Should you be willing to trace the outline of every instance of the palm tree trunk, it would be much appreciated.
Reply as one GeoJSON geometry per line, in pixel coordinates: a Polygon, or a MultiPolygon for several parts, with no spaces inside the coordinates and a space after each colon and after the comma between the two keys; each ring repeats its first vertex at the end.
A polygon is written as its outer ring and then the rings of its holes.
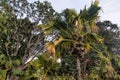
{"type": "Polygon", "coordinates": [[[81,69],[80,60],[78,56],[76,61],[77,63],[77,80],[82,80],[81,75],[81,69]]]}

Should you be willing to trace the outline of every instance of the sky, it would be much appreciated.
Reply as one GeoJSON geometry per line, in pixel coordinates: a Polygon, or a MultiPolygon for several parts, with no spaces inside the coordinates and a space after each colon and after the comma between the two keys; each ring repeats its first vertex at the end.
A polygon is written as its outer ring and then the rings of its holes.
{"type": "MultiPolygon", "coordinates": [[[[109,20],[113,23],[118,24],[119,27],[120,25],[120,0],[98,0],[100,1],[100,5],[102,8],[102,10],[100,12],[99,17],[100,15],[100,19],[101,21],[108,20],[109,20]]],[[[47,0],[48,1],[50,2],[54,9],[58,12],[60,12],[67,8],[75,9],[78,13],[79,12],[81,8],[82,10],[86,4],[86,7],[89,7],[92,1],[95,1],[93,0],[47,0]]],[[[27,0],[31,2],[36,1],[34,0],[27,0]]],[[[46,0],[44,0],[40,0],[41,2],[44,1],[46,0]]]]}

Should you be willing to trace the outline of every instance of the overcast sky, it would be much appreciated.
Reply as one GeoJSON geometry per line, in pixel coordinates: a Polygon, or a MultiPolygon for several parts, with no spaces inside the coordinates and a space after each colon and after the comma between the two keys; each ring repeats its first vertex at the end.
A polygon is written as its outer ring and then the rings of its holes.
{"type": "MultiPolygon", "coordinates": [[[[99,0],[100,2],[100,6],[102,7],[102,11],[100,13],[100,17],[101,15],[100,19],[103,20],[109,20],[113,22],[114,23],[118,24],[120,27],[120,0],[99,0]]],[[[89,7],[92,1],[95,1],[93,0],[46,0],[50,2],[53,7],[56,11],[60,12],[66,8],[70,8],[74,9],[78,12],[81,10],[79,9],[83,9],[85,5],[88,7],[89,7]]],[[[27,0],[32,2],[36,0],[27,0]]],[[[46,1],[44,0],[39,0],[42,1],[46,1]]]]}

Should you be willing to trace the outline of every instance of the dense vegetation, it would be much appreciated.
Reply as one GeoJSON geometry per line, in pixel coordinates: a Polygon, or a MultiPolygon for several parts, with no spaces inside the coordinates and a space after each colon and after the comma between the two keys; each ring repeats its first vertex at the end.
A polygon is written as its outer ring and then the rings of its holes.
{"type": "Polygon", "coordinates": [[[0,80],[77,80],[120,80],[120,57],[119,59],[120,53],[120,31],[118,25],[114,24],[107,20],[107,21],[99,22],[99,12],[101,9],[97,0],[91,4],[91,6],[87,8],[86,7],[78,13],[73,9],[66,9],[62,11],[64,12],[59,13],[55,11],[49,2],[45,1],[43,2],[37,1],[33,3],[30,3],[26,0],[1,0],[0,3],[0,80]]]}

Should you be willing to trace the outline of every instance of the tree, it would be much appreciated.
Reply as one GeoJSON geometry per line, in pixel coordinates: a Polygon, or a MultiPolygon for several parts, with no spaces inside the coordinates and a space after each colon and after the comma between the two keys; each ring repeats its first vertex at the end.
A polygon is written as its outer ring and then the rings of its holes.
{"type": "Polygon", "coordinates": [[[114,67],[115,72],[114,76],[116,76],[113,78],[118,79],[120,78],[118,76],[120,75],[118,66],[119,68],[120,64],[119,66],[120,61],[119,56],[119,49],[120,45],[119,41],[120,37],[119,39],[120,35],[119,37],[120,33],[118,32],[120,32],[119,27],[115,24],[111,23],[110,21],[106,20],[107,21],[99,22],[98,21],[97,25],[99,28],[99,35],[101,35],[104,39],[104,44],[106,45],[108,53],[109,53],[109,59],[111,62],[113,69],[114,67]]]}
{"type": "MultiPolygon", "coordinates": [[[[95,48],[96,44],[100,46],[100,44],[101,44],[103,40],[100,36],[96,34],[97,30],[96,25],[95,25],[99,10],[100,10],[100,6],[99,8],[98,3],[96,0],[95,2],[91,4],[90,8],[82,10],[79,15],[76,15],[76,13],[74,11],[67,9],[63,12],[64,17],[65,18],[60,20],[56,20],[52,27],[56,30],[58,31],[58,39],[51,43],[53,43],[53,44],[49,44],[50,47],[47,47],[47,48],[53,49],[53,47],[51,48],[50,48],[53,45],[54,47],[54,49],[53,53],[58,53],[60,50],[63,55],[66,50],[68,54],[74,56],[76,58],[76,62],[78,74],[78,78],[76,79],[80,80],[82,76],[81,76],[81,70],[82,70],[86,67],[84,65],[83,69],[81,67],[82,64],[79,64],[83,61],[87,61],[88,60],[85,56],[90,50],[91,49],[98,53],[101,53],[95,48]],[[70,20],[72,19],[76,19],[76,20],[70,20]],[[57,44],[54,42],[58,42],[57,44]],[[73,23],[72,21],[73,21],[74,21],[73,23]],[[75,21],[77,21],[76,23],[75,21]]],[[[83,72],[82,74],[85,74],[84,71],[82,71],[83,72]]],[[[85,79],[84,76],[85,75],[83,75],[83,79],[85,79]]]]}
{"type": "Polygon", "coordinates": [[[24,69],[28,66],[29,61],[33,60],[38,54],[44,51],[44,40],[45,36],[42,29],[39,28],[38,25],[40,22],[43,23],[50,21],[55,18],[53,15],[55,13],[53,9],[49,3],[47,1],[42,3],[38,1],[37,1],[33,3],[29,3],[25,0],[15,0],[17,1],[11,0],[1,0],[0,3],[0,15],[1,13],[0,20],[0,58],[1,62],[0,63],[1,77],[0,75],[1,79],[19,80],[18,79],[22,78],[22,76],[26,74],[23,73],[25,73],[24,69]]]}
{"type": "Polygon", "coordinates": [[[108,51],[112,53],[116,53],[119,54],[120,43],[119,42],[120,38],[119,34],[120,36],[120,31],[118,26],[117,25],[112,23],[109,21],[105,21],[101,22],[98,22],[97,25],[100,29],[99,34],[104,37],[105,41],[104,39],[104,44],[108,47],[108,51]]]}

